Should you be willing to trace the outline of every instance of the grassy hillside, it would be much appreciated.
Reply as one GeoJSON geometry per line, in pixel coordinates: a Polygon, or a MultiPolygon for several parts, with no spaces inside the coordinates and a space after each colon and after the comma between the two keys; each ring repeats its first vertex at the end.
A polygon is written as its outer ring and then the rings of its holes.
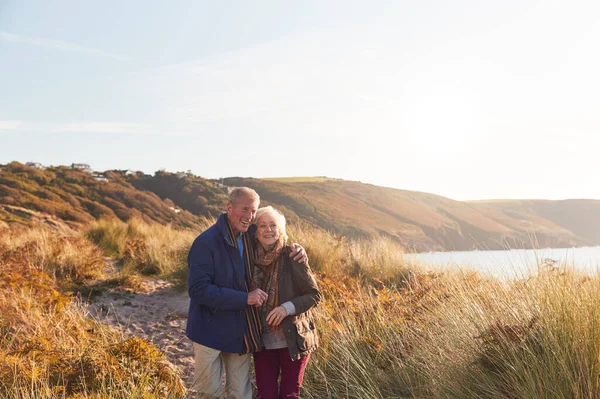
{"type": "Polygon", "coordinates": [[[126,180],[124,174],[116,171],[109,171],[102,174],[109,181],[99,181],[92,174],[62,166],[40,170],[23,165],[17,162],[2,166],[0,173],[0,217],[6,222],[28,223],[31,215],[19,210],[23,208],[52,216],[71,224],[79,224],[102,218],[113,218],[125,221],[134,218],[166,224],[170,223],[183,227],[195,225],[198,218],[188,211],[176,211],[172,201],[163,200],[152,192],[139,190],[126,180]]]}
{"type": "Polygon", "coordinates": [[[179,207],[197,215],[216,216],[224,209],[228,196],[226,187],[220,187],[215,183],[205,179],[191,175],[178,175],[162,171],[158,171],[153,176],[143,175],[133,175],[128,177],[128,181],[137,189],[150,191],[156,194],[163,199],[172,201],[179,207]]]}
{"type": "Polygon", "coordinates": [[[570,232],[577,237],[577,245],[598,245],[600,241],[600,232],[598,228],[600,221],[600,201],[583,199],[572,199],[559,201],[541,200],[511,200],[479,201],[472,204],[486,212],[493,212],[508,215],[520,221],[522,226],[526,226],[533,221],[546,227],[548,231],[554,231],[557,226],[570,232]]]}
{"type": "Polygon", "coordinates": [[[255,188],[266,202],[279,205],[301,218],[340,234],[359,236],[378,234],[391,237],[410,250],[452,250],[519,248],[538,246],[566,246],[600,244],[600,236],[593,227],[600,221],[600,201],[584,200],[585,206],[576,201],[468,202],[455,201],[441,196],[426,193],[380,187],[356,182],[323,178],[263,179],[231,178],[223,180],[228,186],[245,185],[255,188]],[[583,217],[582,208],[587,214],[583,217]]]}
{"type": "Polygon", "coordinates": [[[109,182],[97,181],[92,175],[66,167],[51,168],[41,171],[15,162],[3,167],[0,173],[0,220],[6,222],[25,222],[29,217],[22,210],[32,210],[73,223],[83,223],[106,217],[127,221],[133,217],[183,227],[197,225],[199,216],[214,217],[226,207],[228,187],[244,185],[255,188],[261,196],[263,205],[270,204],[282,209],[293,224],[301,220],[338,234],[353,237],[386,236],[411,251],[490,249],[600,245],[600,201],[588,200],[549,201],[539,200],[485,201],[456,201],[433,194],[387,188],[357,182],[321,177],[304,177],[259,179],[232,177],[216,182],[189,174],[176,174],[160,171],[151,176],[139,173],[130,175],[117,171],[104,172],[109,182]]]}

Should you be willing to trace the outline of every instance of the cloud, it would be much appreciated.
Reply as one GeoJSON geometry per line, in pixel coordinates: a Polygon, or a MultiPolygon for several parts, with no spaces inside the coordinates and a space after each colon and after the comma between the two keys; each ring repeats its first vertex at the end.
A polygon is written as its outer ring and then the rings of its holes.
{"type": "Polygon", "coordinates": [[[84,55],[105,57],[122,60],[127,59],[127,57],[97,49],[81,46],[74,43],[59,40],[42,38],[30,37],[12,34],[4,31],[0,31],[0,40],[15,43],[23,43],[36,46],[41,47],[76,53],[84,55]]]}
{"type": "Polygon", "coordinates": [[[325,134],[338,137],[361,134],[365,130],[378,131],[374,124],[384,127],[398,124],[394,112],[395,87],[400,85],[397,73],[401,60],[399,56],[387,53],[384,46],[371,38],[320,30],[309,30],[288,35],[275,40],[200,60],[168,65],[145,71],[139,76],[138,91],[147,93],[146,97],[154,100],[155,115],[183,129],[199,132],[203,126],[210,127],[221,124],[236,123],[245,127],[256,126],[262,131],[312,132],[316,135],[325,134]]]}
{"type": "Polygon", "coordinates": [[[50,132],[77,133],[95,133],[118,134],[149,134],[156,133],[155,129],[150,125],[134,123],[104,122],[94,122],[90,123],[64,123],[47,125],[46,130],[50,132]]]}
{"type": "Polygon", "coordinates": [[[0,130],[11,130],[18,129],[22,124],[22,122],[17,120],[0,120],[0,130]]]}
{"type": "Polygon", "coordinates": [[[106,122],[58,123],[36,122],[12,120],[0,120],[0,131],[13,131],[37,133],[59,133],[82,134],[92,133],[109,134],[149,135],[172,135],[162,131],[157,126],[149,124],[120,122],[106,122]]]}

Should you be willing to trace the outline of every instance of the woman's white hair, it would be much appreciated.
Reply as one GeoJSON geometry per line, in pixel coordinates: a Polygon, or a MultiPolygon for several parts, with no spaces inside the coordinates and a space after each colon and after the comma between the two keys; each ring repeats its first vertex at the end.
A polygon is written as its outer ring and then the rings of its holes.
{"type": "Polygon", "coordinates": [[[282,213],[271,206],[267,206],[257,209],[255,217],[254,224],[258,224],[260,218],[266,214],[268,214],[274,217],[280,236],[280,240],[285,244],[288,238],[286,231],[286,221],[285,217],[282,213]]]}

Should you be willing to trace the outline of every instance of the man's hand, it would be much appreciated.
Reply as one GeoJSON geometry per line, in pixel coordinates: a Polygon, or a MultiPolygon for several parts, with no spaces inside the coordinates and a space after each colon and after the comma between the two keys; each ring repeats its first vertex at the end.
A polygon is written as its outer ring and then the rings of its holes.
{"type": "Polygon", "coordinates": [[[286,309],[282,306],[279,306],[275,308],[267,315],[266,319],[267,323],[271,326],[278,326],[287,315],[287,313],[286,309]]]}
{"type": "Polygon", "coordinates": [[[293,260],[298,262],[301,263],[308,264],[308,257],[305,250],[301,245],[297,243],[293,243],[290,247],[291,247],[292,251],[289,256],[294,259],[293,260]]]}
{"type": "Polygon", "coordinates": [[[253,305],[257,307],[260,307],[268,297],[268,296],[265,292],[260,289],[255,289],[255,290],[249,293],[248,294],[247,304],[249,305],[253,305]]]}

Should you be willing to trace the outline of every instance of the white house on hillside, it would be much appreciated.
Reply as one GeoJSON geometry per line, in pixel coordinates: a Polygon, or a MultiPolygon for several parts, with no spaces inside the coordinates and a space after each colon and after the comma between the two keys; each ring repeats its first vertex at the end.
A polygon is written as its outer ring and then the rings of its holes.
{"type": "Polygon", "coordinates": [[[109,181],[105,176],[101,175],[95,175],[93,176],[96,181],[107,182],[109,181]]]}
{"type": "Polygon", "coordinates": [[[92,173],[93,172],[89,164],[81,163],[73,163],[71,166],[72,170],[73,169],[81,170],[88,173],[92,173]]]}
{"type": "Polygon", "coordinates": [[[27,161],[26,166],[38,169],[45,169],[45,168],[41,163],[33,162],[28,162],[27,161]]]}

